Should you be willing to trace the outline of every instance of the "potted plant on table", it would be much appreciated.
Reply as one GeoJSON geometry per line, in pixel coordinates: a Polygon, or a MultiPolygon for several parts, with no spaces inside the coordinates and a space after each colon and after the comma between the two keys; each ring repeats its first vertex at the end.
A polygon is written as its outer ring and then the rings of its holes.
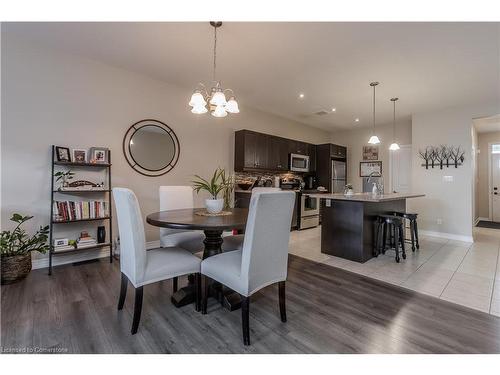
{"type": "Polygon", "coordinates": [[[44,254],[50,248],[47,243],[49,226],[41,227],[34,235],[30,236],[22,227],[25,222],[33,218],[33,216],[23,216],[15,212],[10,220],[18,224],[12,231],[2,231],[0,236],[1,266],[1,284],[9,284],[25,278],[31,270],[31,251],[37,251],[44,254]]]}
{"type": "Polygon", "coordinates": [[[197,193],[204,191],[208,192],[211,196],[211,198],[205,200],[205,205],[208,212],[214,214],[220,213],[225,206],[225,203],[229,204],[230,199],[226,193],[228,189],[232,189],[233,179],[228,177],[224,169],[217,168],[209,181],[197,175],[194,176],[195,180],[192,181],[194,189],[197,193]],[[219,198],[219,193],[223,193],[224,198],[219,198]]]}

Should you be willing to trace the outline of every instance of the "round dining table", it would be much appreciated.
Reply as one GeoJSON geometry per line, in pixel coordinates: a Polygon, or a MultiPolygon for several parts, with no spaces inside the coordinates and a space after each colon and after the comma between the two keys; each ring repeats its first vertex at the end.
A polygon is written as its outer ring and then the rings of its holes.
{"type": "MultiPolygon", "coordinates": [[[[223,241],[222,233],[226,230],[241,230],[245,228],[248,215],[248,208],[235,208],[226,210],[229,214],[214,216],[201,215],[200,213],[206,210],[202,208],[195,208],[193,209],[186,209],[162,211],[149,214],[146,218],[147,223],[154,226],[166,228],[189,230],[203,230],[205,235],[204,244],[203,255],[203,259],[221,253],[223,241]]],[[[177,308],[194,302],[195,292],[194,277],[188,277],[189,282],[188,286],[180,289],[172,295],[171,301],[177,308]]],[[[240,307],[240,298],[237,293],[230,291],[221,291],[222,288],[216,284],[214,288],[212,288],[223,306],[232,311],[240,307]]]]}

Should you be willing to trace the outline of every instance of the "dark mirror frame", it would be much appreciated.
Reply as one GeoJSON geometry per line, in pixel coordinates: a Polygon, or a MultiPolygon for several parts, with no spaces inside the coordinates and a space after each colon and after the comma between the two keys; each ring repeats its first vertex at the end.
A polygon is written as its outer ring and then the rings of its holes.
{"type": "Polygon", "coordinates": [[[166,124],[160,121],[152,119],[146,119],[134,123],[127,131],[123,139],[123,151],[125,158],[132,169],[145,176],[151,177],[155,177],[163,175],[167,173],[173,169],[177,163],[180,153],[180,143],[174,131],[166,124]],[[172,159],[164,168],[157,170],[151,170],[144,167],[135,161],[131,153],[130,146],[130,141],[136,132],[147,126],[154,126],[163,130],[172,138],[174,145],[174,154],[172,159]]]}

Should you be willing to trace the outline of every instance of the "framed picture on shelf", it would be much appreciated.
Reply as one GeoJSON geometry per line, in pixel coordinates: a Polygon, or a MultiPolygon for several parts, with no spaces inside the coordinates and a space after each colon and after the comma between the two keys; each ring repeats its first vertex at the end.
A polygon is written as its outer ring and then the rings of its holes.
{"type": "Polygon", "coordinates": [[[382,161],[368,161],[364,162],[360,162],[360,177],[369,177],[371,173],[378,173],[382,176],[382,161]]]}
{"type": "Polygon", "coordinates": [[[56,156],[56,160],[59,162],[71,162],[70,149],[66,147],[64,147],[56,146],[55,149],[56,156]]]}
{"type": "Polygon", "coordinates": [[[108,154],[109,149],[101,147],[92,147],[90,150],[90,162],[100,164],[105,164],[109,163],[109,159],[108,154]]]}
{"type": "Polygon", "coordinates": [[[363,160],[378,160],[379,156],[379,150],[378,146],[363,146],[363,160]]]}
{"type": "Polygon", "coordinates": [[[72,150],[73,156],[73,162],[76,163],[86,163],[87,161],[87,150],[81,149],[74,149],[72,150]]]}

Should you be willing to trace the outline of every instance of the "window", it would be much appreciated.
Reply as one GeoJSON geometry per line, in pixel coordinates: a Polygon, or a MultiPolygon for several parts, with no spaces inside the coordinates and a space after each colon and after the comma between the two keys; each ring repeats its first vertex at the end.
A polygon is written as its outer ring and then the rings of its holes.
{"type": "Polygon", "coordinates": [[[494,154],[499,154],[500,152],[500,144],[493,144],[492,146],[491,153],[494,154]]]}

